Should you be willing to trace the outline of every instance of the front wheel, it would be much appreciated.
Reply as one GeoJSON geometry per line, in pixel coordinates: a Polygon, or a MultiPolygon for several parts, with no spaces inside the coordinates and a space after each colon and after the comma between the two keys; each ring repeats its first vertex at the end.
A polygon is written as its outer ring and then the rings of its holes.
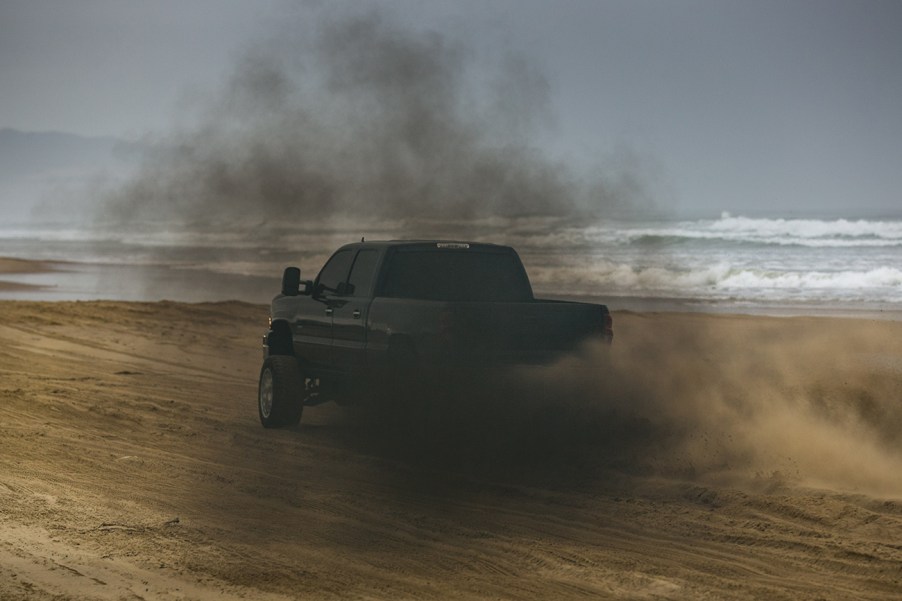
{"type": "Polygon", "coordinates": [[[258,390],[258,410],[261,423],[265,428],[271,428],[298,424],[301,418],[303,407],[302,398],[303,382],[296,358],[289,356],[275,355],[269,357],[265,360],[261,369],[258,390]]]}

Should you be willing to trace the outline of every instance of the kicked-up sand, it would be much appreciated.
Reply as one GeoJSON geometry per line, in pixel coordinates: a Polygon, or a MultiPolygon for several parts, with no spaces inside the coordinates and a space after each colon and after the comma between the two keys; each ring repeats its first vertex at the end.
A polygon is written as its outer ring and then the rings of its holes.
{"type": "Polygon", "coordinates": [[[899,599],[902,591],[902,322],[836,318],[790,318],[664,313],[615,312],[615,340],[611,349],[589,348],[552,366],[505,373],[471,393],[467,387],[441,391],[445,419],[429,422],[427,435],[375,411],[327,405],[307,408],[299,428],[265,431],[258,422],[255,396],[267,307],[236,303],[5,302],[0,308],[0,600],[236,599],[899,599]]]}

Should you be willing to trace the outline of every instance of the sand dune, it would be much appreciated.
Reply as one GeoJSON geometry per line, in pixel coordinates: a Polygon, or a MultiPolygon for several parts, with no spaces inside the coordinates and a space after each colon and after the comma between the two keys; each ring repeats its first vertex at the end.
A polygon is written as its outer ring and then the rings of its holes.
{"type": "Polygon", "coordinates": [[[902,322],[817,318],[794,319],[668,314],[615,314],[617,336],[610,354],[592,348],[551,368],[507,375],[507,385],[461,399],[462,410],[426,441],[370,422],[368,412],[329,405],[307,409],[299,429],[266,432],[257,422],[254,397],[266,307],[237,303],[206,304],[81,302],[49,303],[2,302],[0,317],[0,599],[336,599],[359,598],[518,599],[531,598],[690,599],[899,599],[902,589],[902,322]]]}

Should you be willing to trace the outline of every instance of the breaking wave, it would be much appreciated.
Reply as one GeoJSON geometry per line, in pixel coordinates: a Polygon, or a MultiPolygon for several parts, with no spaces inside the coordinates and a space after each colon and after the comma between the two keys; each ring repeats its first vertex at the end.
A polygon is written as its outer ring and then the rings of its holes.
{"type": "Polygon", "coordinates": [[[672,223],[649,228],[640,227],[627,232],[627,236],[621,238],[622,242],[643,244],[676,243],[683,241],[717,241],[744,244],[817,247],[902,247],[902,222],[891,220],[850,220],[784,219],[750,218],[723,213],[719,219],[672,223]]]}
{"type": "Polygon", "coordinates": [[[601,262],[589,267],[563,271],[550,268],[533,270],[536,285],[548,291],[568,288],[575,293],[589,295],[598,290],[606,290],[609,294],[720,300],[753,300],[765,302],[796,301],[859,301],[897,303],[902,302],[902,270],[891,267],[880,267],[863,271],[845,270],[832,272],[822,271],[804,271],[738,267],[725,261],[699,265],[694,268],[667,266],[638,267],[628,264],[601,262]]]}

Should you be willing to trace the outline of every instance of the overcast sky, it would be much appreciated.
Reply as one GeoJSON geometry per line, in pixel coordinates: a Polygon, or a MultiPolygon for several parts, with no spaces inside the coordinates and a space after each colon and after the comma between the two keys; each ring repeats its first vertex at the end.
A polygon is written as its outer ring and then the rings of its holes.
{"type": "Polygon", "coordinates": [[[508,53],[523,57],[548,84],[547,122],[534,129],[531,144],[586,168],[612,157],[634,156],[662,201],[682,210],[751,212],[780,211],[902,215],[902,0],[794,1],[541,1],[537,0],[349,3],[260,1],[190,0],[127,1],[123,0],[0,0],[0,127],[138,138],[147,134],[166,135],[202,98],[217,94],[233,66],[250,48],[290,29],[298,36],[310,35],[323,10],[352,12],[377,6],[405,26],[460,42],[478,59],[508,53]]]}

